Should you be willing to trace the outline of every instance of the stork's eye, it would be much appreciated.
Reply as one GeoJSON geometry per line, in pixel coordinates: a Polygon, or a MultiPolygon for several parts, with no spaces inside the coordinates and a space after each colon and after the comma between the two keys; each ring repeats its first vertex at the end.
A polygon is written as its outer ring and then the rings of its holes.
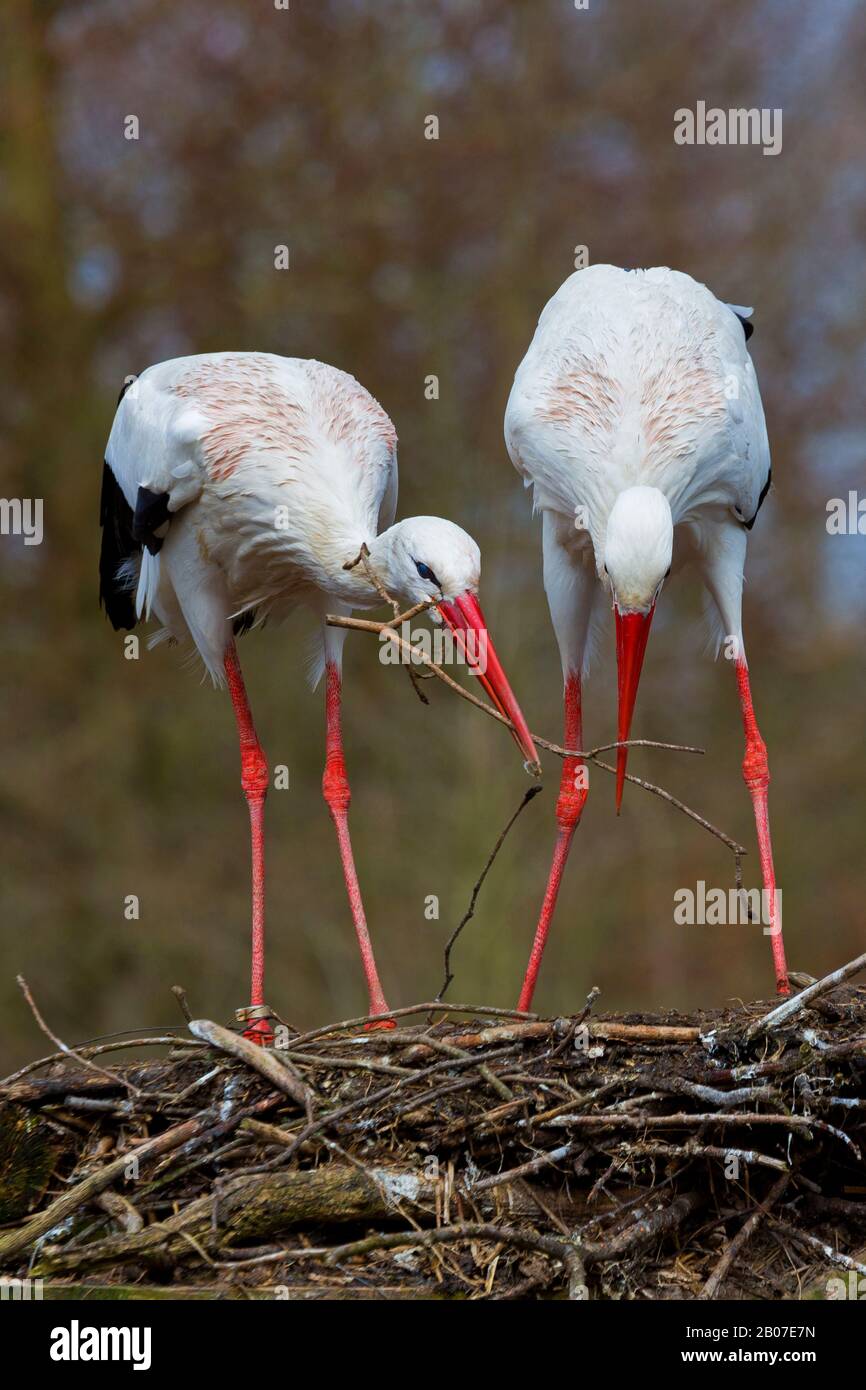
{"type": "Polygon", "coordinates": [[[431,582],[439,588],[441,588],[440,582],[430,567],[420,561],[415,560],[416,568],[420,577],[431,582]]]}

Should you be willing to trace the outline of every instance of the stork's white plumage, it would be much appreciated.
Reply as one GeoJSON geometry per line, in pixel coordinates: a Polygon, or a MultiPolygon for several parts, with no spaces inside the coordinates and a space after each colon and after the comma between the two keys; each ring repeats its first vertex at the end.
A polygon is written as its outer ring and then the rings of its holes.
{"type": "MultiPolygon", "coordinates": [[[[601,265],[573,273],[545,307],[529,350],[517,371],[504,420],[509,453],[543,515],[544,582],[563,665],[566,747],[581,748],[581,682],[586,670],[591,631],[606,602],[614,604],[619,680],[618,741],[627,741],[642,662],[656,600],[671,569],[693,562],[710,595],[715,634],[734,658],[746,738],[744,777],[753,798],[763,877],[772,916],[770,930],[778,992],[788,992],[767,809],[767,754],[754,717],[741,623],[741,600],[747,536],[770,485],[769,445],[756,376],[747,347],[751,310],[725,304],[689,276],[664,268],[629,271],[601,265]]],[[[567,855],[586,799],[586,779],[577,759],[565,759],[557,812],[559,834],[519,1007],[529,1009],[567,855]]],[[[618,748],[617,809],[626,776],[627,748],[618,748]]]]}
{"type": "Polygon", "coordinates": [[[191,639],[216,684],[227,683],[237,719],[242,758],[242,783],[250,810],[253,858],[253,958],[250,1035],[262,1041],[270,1032],[263,1019],[264,919],[263,807],[268,783],[268,768],[255,732],[233,637],[264,617],[279,617],[299,602],[313,609],[321,638],[313,682],[326,673],[326,765],[322,788],[335,824],[349,899],[369,989],[371,1014],[387,1012],[368,933],[348,832],[349,789],[341,737],[341,660],[345,630],[326,626],[325,613],[344,614],[380,602],[363,567],[348,568],[366,545],[369,564],[388,592],[408,605],[431,600],[472,659],[483,652],[487,667],[473,669],[514,727],[514,736],[528,764],[538,765],[529,730],[494,653],[476,597],[480,578],[479,548],[466,532],[440,517],[414,517],[393,525],[397,498],[396,433],[385,411],[352,376],[319,362],[255,353],[216,353],[167,361],[147,369],[122,395],[108,442],[102,492],[101,597],[115,628],[128,628],[153,612],[164,626],[156,638],[191,639]]]}

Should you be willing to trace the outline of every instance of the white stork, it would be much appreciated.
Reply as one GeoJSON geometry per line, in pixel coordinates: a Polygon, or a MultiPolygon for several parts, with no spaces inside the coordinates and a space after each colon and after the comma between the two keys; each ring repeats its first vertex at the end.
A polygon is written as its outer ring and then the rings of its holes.
{"type": "MultiPolygon", "coordinates": [[[[582,747],[581,688],[594,621],[607,602],[614,607],[618,665],[618,741],[628,740],[644,652],[657,599],[670,571],[691,560],[707,588],[715,636],[733,658],[747,745],[742,772],[753,801],[777,991],[789,992],[768,819],[768,761],[753,709],[741,621],[741,601],[747,538],[771,482],[769,447],[757,379],[747,347],[751,310],[725,304],[687,275],[664,268],[629,271],[601,264],[572,274],[544,308],[528,352],[518,368],[506,410],[505,435],[509,454],[542,513],[544,583],[564,671],[565,747],[582,747]]],[[[572,758],[564,762],[557,808],[558,833],[550,873],[518,1008],[529,1010],[568,852],[587,796],[585,769],[572,758]]],[[[619,811],[626,771],[627,748],[617,749],[616,805],[619,811]]]]}
{"type": "Polygon", "coordinates": [[[102,495],[101,599],[115,628],[129,629],[153,612],[163,625],[156,638],[191,639],[216,685],[228,685],[240,739],[242,785],[249,807],[252,847],[252,977],[248,1035],[263,1043],[271,1034],[264,1016],[264,866],[263,811],[269,776],[248,703],[234,638],[253,623],[280,616],[295,604],[307,604],[317,616],[321,638],[312,683],[326,676],[326,755],[323,790],[336,830],[350,907],[368,986],[370,1015],[388,1012],[375,963],[353,858],[347,818],[350,796],[341,736],[341,661],[345,631],[325,625],[326,612],[342,614],[380,602],[362,568],[346,568],[367,544],[371,568],[389,593],[410,605],[431,599],[466,651],[471,667],[514,728],[515,739],[532,771],[538,760],[529,730],[493,651],[477,596],[481,560],[475,541],[457,525],[436,517],[414,517],[394,524],[397,493],[396,435],[389,417],[353,376],[318,362],[251,352],[190,356],[153,365],[122,393],[107,446],[102,495]]]}

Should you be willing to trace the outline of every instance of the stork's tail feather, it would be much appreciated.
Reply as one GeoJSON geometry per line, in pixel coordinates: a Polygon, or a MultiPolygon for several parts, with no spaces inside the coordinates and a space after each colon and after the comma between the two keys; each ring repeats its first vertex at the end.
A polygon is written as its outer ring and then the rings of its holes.
{"type": "Polygon", "coordinates": [[[137,622],[134,595],[129,586],[128,562],[139,554],[140,546],[133,536],[133,513],[109,465],[104,463],[100,508],[100,524],[102,528],[102,540],[100,558],[100,600],[115,630],[134,628],[137,622]],[[120,573],[124,566],[128,566],[125,575],[120,573]]]}
{"type": "Polygon", "coordinates": [[[159,589],[160,571],[160,559],[158,554],[152,554],[147,548],[141,552],[141,561],[135,603],[136,614],[138,618],[150,618],[153,604],[159,589]]]}

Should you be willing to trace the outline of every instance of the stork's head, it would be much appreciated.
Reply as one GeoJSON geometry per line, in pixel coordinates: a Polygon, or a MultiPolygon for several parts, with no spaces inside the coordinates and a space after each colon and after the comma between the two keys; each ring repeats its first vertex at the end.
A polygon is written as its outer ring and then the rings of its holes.
{"type": "Polygon", "coordinates": [[[524,757],[527,771],[539,777],[541,770],[532,736],[496,654],[478,598],[481,562],[479,547],[470,535],[452,522],[438,517],[422,516],[403,520],[380,534],[370,545],[370,558],[389,593],[409,606],[432,599],[434,610],[455,634],[456,644],[500,713],[511,721],[513,736],[524,757]]]}
{"type": "Polygon", "coordinates": [[[452,600],[467,591],[477,593],[480,581],[481,556],[478,546],[470,535],[452,522],[439,517],[419,516],[400,521],[380,535],[371,545],[371,556],[381,556],[383,563],[380,571],[387,587],[394,596],[410,605],[434,598],[452,600]]]}
{"type": "MultiPolygon", "coordinates": [[[[603,580],[611,592],[615,614],[618,670],[618,741],[628,740],[644,654],[657,598],[671,566],[673,539],[673,524],[670,506],[664,493],[653,487],[635,486],[618,494],[608,519],[603,552],[603,580]]],[[[616,806],[619,812],[624,784],[628,749],[620,747],[617,758],[616,806]]]]}

